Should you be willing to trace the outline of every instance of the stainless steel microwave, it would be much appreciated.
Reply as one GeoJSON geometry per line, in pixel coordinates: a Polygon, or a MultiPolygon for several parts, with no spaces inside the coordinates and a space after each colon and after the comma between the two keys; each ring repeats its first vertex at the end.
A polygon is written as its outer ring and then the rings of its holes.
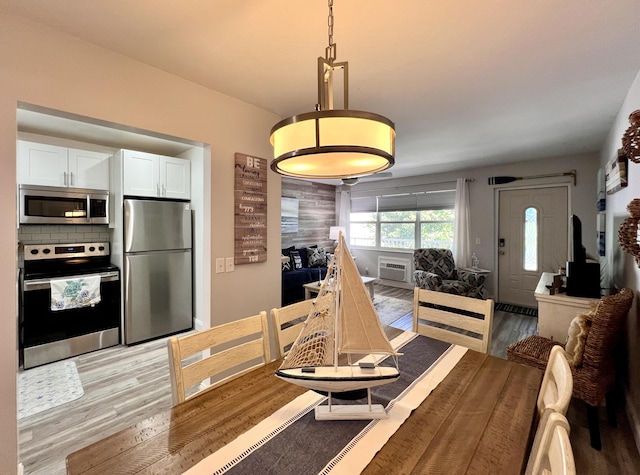
{"type": "Polygon", "coordinates": [[[73,188],[51,187],[32,185],[19,185],[19,218],[21,224],[109,224],[109,192],[105,190],[96,190],[73,188]]]}

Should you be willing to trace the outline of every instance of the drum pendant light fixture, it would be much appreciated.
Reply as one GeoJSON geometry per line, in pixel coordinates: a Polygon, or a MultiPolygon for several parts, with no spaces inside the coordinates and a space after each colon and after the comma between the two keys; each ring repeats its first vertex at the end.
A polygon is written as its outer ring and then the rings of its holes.
{"type": "Polygon", "coordinates": [[[274,148],[274,159],[271,164],[271,169],[279,174],[299,178],[333,179],[352,178],[373,174],[389,168],[394,165],[395,145],[395,124],[384,116],[373,113],[348,109],[348,62],[336,62],[336,45],[333,41],[333,0],[329,0],[329,45],[325,51],[325,58],[318,57],[318,103],[315,111],[292,116],[277,123],[271,130],[270,141],[274,148]],[[344,109],[334,109],[334,75],[335,71],[342,72],[344,90],[343,95],[344,109]]]}

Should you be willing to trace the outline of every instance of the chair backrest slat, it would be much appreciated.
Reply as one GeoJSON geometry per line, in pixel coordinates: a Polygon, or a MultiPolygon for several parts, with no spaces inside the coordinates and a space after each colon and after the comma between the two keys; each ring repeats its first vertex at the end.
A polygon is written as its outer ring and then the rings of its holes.
{"type": "Polygon", "coordinates": [[[537,406],[540,417],[547,407],[565,415],[569,406],[571,400],[573,388],[573,377],[563,349],[560,345],[555,345],[551,350],[549,358],[542,382],[537,402],[537,406]]]}
{"type": "Polygon", "coordinates": [[[167,341],[172,385],[172,399],[174,405],[194,396],[204,390],[208,390],[270,361],[269,333],[266,311],[256,315],[180,337],[172,337],[167,341]],[[217,376],[220,377],[204,389],[198,390],[187,397],[187,392],[194,386],[217,376]]]}
{"type": "Polygon", "coordinates": [[[271,310],[272,318],[276,327],[276,336],[280,353],[279,356],[282,357],[288,352],[287,347],[292,344],[300,333],[305,318],[309,314],[313,305],[313,298],[295,303],[279,308],[275,308],[271,310]],[[301,319],[301,321],[289,326],[285,326],[296,319],[301,319]]]}
{"type": "Polygon", "coordinates": [[[575,461],[569,438],[570,427],[566,418],[561,414],[551,409],[545,409],[536,432],[532,448],[524,475],[539,475],[545,473],[549,473],[561,475],[576,475],[575,461]]]}
{"type": "Polygon", "coordinates": [[[494,306],[494,301],[490,299],[483,300],[417,288],[414,289],[413,322],[413,331],[431,337],[467,347],[481,352],[488,353],[491,345],[491,336],[494,306]]]}

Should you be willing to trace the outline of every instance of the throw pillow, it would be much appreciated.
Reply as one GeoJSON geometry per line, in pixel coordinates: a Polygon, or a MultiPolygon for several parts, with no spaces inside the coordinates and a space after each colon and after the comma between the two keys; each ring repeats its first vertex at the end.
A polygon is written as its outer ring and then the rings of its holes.
{"type": "Polygon", "coordinates": [[[307,248],[306,253],[307,251],[308,267],[325,267],[327,264],[327,259],[326,252],[324,248],[307,248]]]}
{"type": "Polygon", "coordinates": [[[302,261],[299,250],[295,250],[290,252],[290,257],[292,265],[292,270],[300,269],[304,266],[302,266],[302,261]]]}
{"type": "Polygon", "coordinates": [[[283,253],[282,258],[287,257],[290,259],[286,261],[282,260],[282,270],[283,272],[292,270],[291,264],[291,260],[290,256],[285,256],[283,253]]]}
{"type": "Polygon", "coordinates": [[[283,256],[289,256],[291,251],[295,250],[295,246],[290,246],[290,247],[281,250],[283,256]]]}
{"type": "MultiPolygon", "coordinates": [[[[303,248],[305,247],[299,249],[302,261],[302,265],[306,268],[309,267],[308,259],[308,255],[307,248],[303,248]]],[[[308,248],[316,248],[319,246],[315,245],[311,245],[313,246],[308,246],[308,248]]]]}
{"type": "Polygon", "coordinates": [[[585,345],[589,330],[590,322],[588,315],[580,314],[571,321],[569,328],[567,340],[565,346],[565,353],[570,366],[577,367],[581,366],[585,345]]]}

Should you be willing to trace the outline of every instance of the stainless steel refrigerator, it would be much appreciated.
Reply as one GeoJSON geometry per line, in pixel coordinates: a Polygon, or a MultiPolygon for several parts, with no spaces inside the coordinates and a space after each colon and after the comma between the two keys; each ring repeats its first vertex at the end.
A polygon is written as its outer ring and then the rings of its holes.
{"type": "Polygon", "coordinates": [[[124,199],[124,206],[124,344],[130,344],[145,341],[193,328],[192,295],[192,215],[189,202],[131,199],[124,199]]]}

